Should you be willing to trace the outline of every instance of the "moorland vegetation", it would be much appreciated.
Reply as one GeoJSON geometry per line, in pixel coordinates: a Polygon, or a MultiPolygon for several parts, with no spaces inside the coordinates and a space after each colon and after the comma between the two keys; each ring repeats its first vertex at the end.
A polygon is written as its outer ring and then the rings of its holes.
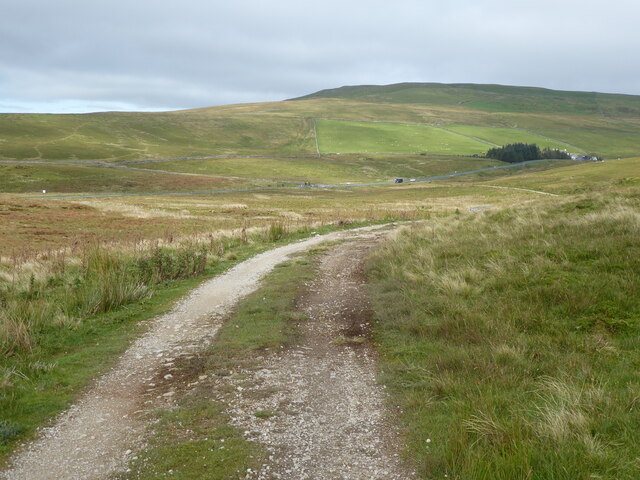
{"type": "Polygon", "coordinates": [[[477,214],[467,213],[436,220],[409,229],[383,246],[371,263],[370,270],[377,319],[376,332],[382,355],[383,378],[401,407],[409,442],[409,456],[417,460],[424,478],[477,478],[586,479],[590,478],[631,479],[637,475],[640,436],[637,400],[640,387],[636,373],[640,338],[640,304],[638,297],[640,263],[640,218],[637,189],[626,195],[597,193],[477,214]]]}
{"type": "MultiPolygon", "coordinates": [[[[640,97],[483,85],[400,84],[389,86],[344,87],[289,101],[158,113],[105,113],[85,115],[0,115],[0,450],[1,460],[75,399],[90,380],[109,367],[150,318],[163,311],[197,283],[270,246],[329,229],[402,220],[423,220],[384,244],[368,266],[375,307],[375,338],[381,353],[382,379],[401,408],[408,456],[425,478],[636,478],[638,451],[638,317],[638,206],[640,139],[640,97]],[[579,153],[598,152],[613,160],[600,164],[555,160],[535,165],[495,169],[437,182],[351,188],[356,184],[425,177],[505,165],[505,159],[483,158],[484,151],[515,144],[536,145],[538,157],[561,149],[579,153]]],[[[240,445],[240,435],[224,424],[223,407],[197,405],[186,414],[164,418],[175,434],[165,452],[180,452],[180,463],[191,454],[176,424],[198,425],[198,415],[204,415],[240,445]]],[[[243,444],[242,451],[230,449],[220,461],[245,466],[256,450],[243,444]]],[[[286,287],[286,273],[278,278],[278,289],[257,294],[265,302],[286,287]]],[[[287,318],[296,304],[293,293],[280,308],[287,318]]],[[[252,336],[244,326],[227,334],[252,336]]],[[[259,341],[240,356],[258,354],[259,341]]]]}

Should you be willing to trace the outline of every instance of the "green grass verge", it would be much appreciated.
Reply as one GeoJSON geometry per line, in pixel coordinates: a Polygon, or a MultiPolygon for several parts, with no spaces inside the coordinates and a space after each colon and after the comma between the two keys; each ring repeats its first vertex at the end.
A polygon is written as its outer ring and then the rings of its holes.
{"type": "Polygon", "coordinates": [[[5,358],[0,362],[3,384],[0,389],[0,422],[13,426],[13,430],[0,438],[0,464],[19,443],[31,437],[35,429],[59,412],[67,408],[76,397],[77,393],[97,375],[110,367],[133,339],[143,331],[144,326],[141,322],[165,311],[181,296],[198,284],[197,278],[178,282],[157,291],[153,297],[141,304],[129,306],[114,312],[96,317],[72,330],[48,339],[47,343],[41,344],[38,352],[5,358]]]}
{"type": "Polygon", "coordinates": [[[640,411],[637,406],[640,390],[637,368],[640,363],[640,243],[639,190],[623,193],[597,194],[485,214],[451,216],[406,231],[380,249],[370,268],[377,321],[374,331],[381,350],[384,376],[396,403],[402,407],[409,454],[417,461],[423,478],[486,479],[635,479],[638,475],[640,452],[640,411]]]}
{"type": "MultiPolygon", "coordinates": [[[[159,420],[150,437],[148,448],[138,454],[128,467],[132,469],[119,479],[177,478],[182,479],[244,479],[248,469],[258,470],[266,458],[265,452],[257,445],[244,439],[242,433],[228,424],[228,417],[225,411],[225,388],[205,381],[180,396],[177,407],[167,411],[156,412],[154,416],[159,420]]],[[[179,371],[173,374],[183,382],[188,384],[206,376],[214,381],[230,375],[240,375],[259,364],[257,357],[264,351],[278,349],[294,340],[296,335],[296,325],[305,319],[296,309],[296,300],[302,292],[305,283],[313,277],[314,267],[313,254],[317,249],[309,254],[278,265],[263,281],[263,286],[243,300],[221,327],[214,346],[193,360],[178,362],[179,371]]],[[[256,411],[256,418],[266,418],[278,414],[278,412],[256,411]]]]}
{"type": "Polygon", "coordinates": [[[127,473],[110,477],[117,480],[152,479],[166,478],[181,479],[245,479],[248,469],[256,467],[264,455],[258,447],[243,439],[241,432],[228,425],[223,405],[210,400],[184,399],[178,408],[157,413],[155,419],[154,436],[146,450],[137,455],[131,463],[127,473]]]}

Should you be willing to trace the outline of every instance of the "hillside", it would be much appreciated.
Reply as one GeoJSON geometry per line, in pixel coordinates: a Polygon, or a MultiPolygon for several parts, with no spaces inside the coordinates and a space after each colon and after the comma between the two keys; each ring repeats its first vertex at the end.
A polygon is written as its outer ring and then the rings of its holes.
{"type": "MultiPolygon", "coordinates": [[[[115,162],[152,159],[178,160],[186,157],[255,156],[302,158],[328,154],[369,154],[480,155],[492,146],[521,141],[614,158],[640,155],[640,97],[582,92],[564,92],[535,88],[480,85],[399,84],[387,86],[344,87],[320,92],[290,101],[225,106],[163,113],[103,113],[70,115],[0,114],[0,161],[43,161],[81,162],[92,160],[115,162]]],[[[209,174],[217,174],[215,166],[207,169],[209,174]]],[[[359,181],[352,177],[344,181],[359,181]]]]}
{"type": "MultiPolygon", "coordinates": [[[[639,226],[640,119],[633,112],[638,99],[514,87],[412,85],[339,89],[312,98],[158,113],[88,113],[87,115],[0,115],[0,471],[11,464],[42,469],[60,479],[68,465],[91,465],[97,451],[107,469],[113,460],[130,463],[123,475],[108,478],[235,478],[289,458],[262,447],[252,432],[272,426],[269,449],[283,438],[287,446],[306,448],[281,423],[292,419],[295,434],[317,432],[343,465],[366,452],[378,462],[378,445],[387,445],[369,419],[344,420],[334,414],[343,410],[397,420],[404,452],[418,478],[636,478],[639,443],[637,402],[640,391],[635,366],[639,363],[638,241],[639,226]],[[38,437],[38,429],[63,416],[95,379],[116,365],[108,392],[128,401],[126,411],[95,415],[110,394],[88,394],[99,405],[73,417],[89,420],[48,442],[23,446],[38,437]],[[606,162],[547,160],[515,167],[481,155],[493,146],[519,141],[605,156],[606,162]],[[236,307],[220,305],[240,292],[244,284],[214,284],[189,296],[197,305],[190,316],[180,303],[178,317],[162,315],[184,294],[211,277],[227,272],[251,285],[277,247],[296,252],[236,307]],[[352,358],[371,348],[370,384],[387,388],[380,408],[353,404],[355,389],[365,401],[376,397],[357,383],[367,376],[349,366],[355,377],[327,363],[319,368],[317,345],[341,364],[341,351],[352,358]],[[263,379],[311,380],[309,393],[294,389],[286,399],[263,379]],[[145,343],[153,350],[120,357],[145,332],[163,332],[167,349],[158,350],[157,338],[145,343]],[[119,441],[137,418],[151,419],[144,441],[119,441]],[[374,224],[398,228],[372,255],[356,228],[372,242],[385,231],[374,224]],[[333,254],[318,244],[324,239],[350,238],[354,244],[333,254]],[[15,452],[42,452],[38,462],[13,462],[15,452]],[[323,317],[344,323],[318,325],[311,311],[328,304],[323,317]],[[129,391],[119,390],[132,368],[141,368],[129,391]],[[377,435],[371,442],[358,440],[352,426],[377,435]],[[311,416],[303,397],[327,408],[311,416]],[[372,292],[370,306],[351,301],[372,292]]],[[[321,447],[321,466],[331,465],[321,447]]],[[[26,473],[22,478],[43,478],[41,473],[26,473]]],[[[378,465],[368,459],[357,460],[366,467],[378,465]]]]}
{"type": "Polygon", "coordinates": [[[601,93],[596,92],[560,91],[542,88],[473,84],[403,83],[383,86],[348,86],[320,91],[294,100],[325,98],[336,98],[375,102],[448,106],[463,106],[474,109],[496,112],[544,113],[556,114],[599,115],[607,117],[640,118],[640,96],[601,93]]]}
{"type": "Polygon", "coordinates": [[[421,478],[517,479],[636,479],[639,438],[638,379],[634,366],[640,359],[640,303],[637,295],[640,246],[637,239],[640,232],[638,158],[618,161],[583,164],[491,183],[489,189],[528,188],[539,193],[538,199],[495,211],[463,212],[412,226],[382,246],[370,263],[376,323],[375,336],[382,353],[381,370],[401,414],[410,457],[420,459],[421,478]]]}

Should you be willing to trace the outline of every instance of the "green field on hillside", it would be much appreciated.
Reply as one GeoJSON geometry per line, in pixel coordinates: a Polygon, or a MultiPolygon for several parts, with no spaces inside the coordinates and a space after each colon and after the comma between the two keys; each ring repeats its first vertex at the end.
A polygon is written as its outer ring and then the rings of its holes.
{"type": "Polygon", "coordinates": [[[418,153],[467,155],[480,154],[487,150],[486,143],[431,126],[394,123],[372,122],[351,122],[331,120],[317,120],[317,131],[319,147],[322,153],[384,153],[388,152],[407,153],[418,153]]]}
{"type": "Polygon", "coordinates": [[[541,148],[570,149],[571,147],[565,143],[534,134],[525,130],[495,127],[483,127],[467,125],[446,125],[447,129],[482,140],[486,141],[498,146],[516,143],[536,144],[541,148]]]}
{"type": "Polygon", "coordinates": [[[607,158],[630,157],[639,155],[638,146],[640,143],[640,128],[636,128],[626,125],[612,125],[605,128],[600,127],[596,128],[571,129],[559,128],[540,128],[536,130],[537,133],[566,141],[579,146],[587,152],[600,155],[605,155],[607,158]]]}
{"type": "Polygon", "coordinates": [[[397,152],[464,155],[481,154],[493,146],[514,143],[534,143],[543,148],[547,147],[561,149],[582,150],[566,143],[521,129],[498,127],[488,127],[458,124],[437,126],[405,124],[399,123],[340,121],[336,120],[317,120],[318,145],[322,153],[336,152],[346,153],[359,152],[397,152]]]}

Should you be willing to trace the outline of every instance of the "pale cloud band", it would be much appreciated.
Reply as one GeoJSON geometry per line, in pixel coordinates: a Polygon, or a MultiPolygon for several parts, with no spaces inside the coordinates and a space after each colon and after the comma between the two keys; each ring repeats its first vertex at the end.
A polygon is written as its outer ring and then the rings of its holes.
{"type": "Polygon", "coordinates": [[[145,0],[78,1],[6,0],[0,16],[0,111],[159,110],[289,98],[347,84],[382,84],[407,81],[497,83],[565,89],[640,94],[640,62],[635,61],[640,44],[636,22],[640,15],[640,3],[616,0],[610,2],[550,0],[518,2],[502,0],[445,2],[404,0],[393,1],[329,0],[319,2],[284,0],[244,0],[229,2],[194,0],[171,1],[145,0]]]}

